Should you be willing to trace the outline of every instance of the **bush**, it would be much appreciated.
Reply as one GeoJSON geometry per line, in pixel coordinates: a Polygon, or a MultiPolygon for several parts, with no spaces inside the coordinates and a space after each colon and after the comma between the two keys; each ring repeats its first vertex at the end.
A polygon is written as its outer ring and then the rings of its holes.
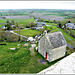
{"type": "Polygon", "coordinates": [[[66,51],[66,55],[70,55],[71,53],[75,52],[75,48],[71,48],[67,47],[66,51]]]}
{"type": "Polygon", "coordinates": [[[52,27],[49,28],[52,29],[52,27]]]}
{"type": "Polygon", "coordinates": [[[43,34],[43,33],[45,29],[42,29],[40,30],[42,34],[43,34]]]}
{"type": "Polygon", "coordinates": [[[48,28],[47,33],[51,31],[49,30],[48,28]]]}

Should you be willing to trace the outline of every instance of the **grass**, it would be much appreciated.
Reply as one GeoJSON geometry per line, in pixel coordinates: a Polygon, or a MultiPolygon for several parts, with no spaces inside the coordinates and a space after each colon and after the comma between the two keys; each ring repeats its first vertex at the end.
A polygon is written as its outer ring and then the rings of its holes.
{"type": "Polygon", "coordinates": [[[0,25],[0,27],[1,29],[1,26],[5,26],[4,25],[0,25]]]}
{"type": "Polygon", "coordinates": [[[65,19],[61,21],[62,25],[68,23],[69,20],[71,23],[75,23],[75,19],[65,19]]]}
{"type": "Polygon", "coordinates": [[[53,14],[43,14],[46,15],[56,16],[68,18],[72,16],[72,14],[68,15],[69,14],[65,15],[62,13],[55,13],[53,14]]]}
{"type": "Polygon", "coordinates": [[[25,19],[20,22],[17,23],[20,25],[28,25],[32,22],[34,22],[34,19],[32,18],[30,19],[25,19]]]}
{"type": "Polygon", "coordinates": [[[6,23],[6,21],[4,19],[0,19],[0,23],[6,23]]]}
{"type": "Polygon", "coordinates": [[[75,35],[75,30],[71,29],[71,30],[75,35]]]}
{"type": "Polygon", "coordinates": [[[36,53],[32,56],[30,53],[32,52],[29,50],[30,46],[31,48],[30,43],[28,47],[24,46],[24,43],[26,42],[17,43],[19,42],[0,42],[1,43],[5,43],[8,45],[0,45],[0,73],[9,73],[7,74],[13,73],[11,74],[16,73],[37,73],[46,68],[52,65],[58,61],[58,60],[55,61],[50,63],[48,62],[45,64],[40,64],[38,61],[38,59],[44,59],[38,52],[37,53],[35,49],[34,52],[36,53]],[[15,50],[10,50],[10,48],[12,48],[14,47],[17,49],[15,50]],[[17,44],[21,44],[18,49],[17,44]]]}
{"type": "Polygon", "coordinates": [[[55,23],[45,23],[48,25],[58,25],[55,23]]]}
{"type": "Polygon", "coordinates": [[[47,29],[52,30],[56,29],[58,27],[54,26],[42,26],[45,28],[47,27],[47,29]]]}
{"type": "Polygon", "coordinates": [[[16,22],[23,20],[25,19],[9,19],[9,21],[14,20],[16,22]]]}
{"type": "MultiPolygon", "coordinates": [[[[37,30],[27,29],[25,30],[20,30],[20,35],[23,35],[28,37],[32,37],[36,35],[39,35],[41,32],[37,30]]],[[[13,31],[16,33],[18,33],[18,31],[13,31]]]]}

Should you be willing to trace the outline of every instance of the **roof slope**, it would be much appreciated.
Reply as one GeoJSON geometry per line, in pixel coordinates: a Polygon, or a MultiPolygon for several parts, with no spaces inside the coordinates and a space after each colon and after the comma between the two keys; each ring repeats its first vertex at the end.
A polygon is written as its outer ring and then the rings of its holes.
{"type": "Polygon", "coordinates": [[[60,31],[58,32],[49,33],[47,34],[51,44],[52,48],[53,49],[64,45],[68,45],[67,44],[61,32],[60,31]]]}

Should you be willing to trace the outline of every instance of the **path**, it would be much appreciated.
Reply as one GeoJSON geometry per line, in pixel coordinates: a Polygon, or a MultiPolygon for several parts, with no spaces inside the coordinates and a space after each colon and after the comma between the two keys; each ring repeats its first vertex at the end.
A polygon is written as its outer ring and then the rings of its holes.
{"type": "Polygon", "coordinates": [[[31,48],[30,49],[32,57],[35,53],[34,50],[34,47],[36,47],[36,44],[31,44],[31,48]]]}

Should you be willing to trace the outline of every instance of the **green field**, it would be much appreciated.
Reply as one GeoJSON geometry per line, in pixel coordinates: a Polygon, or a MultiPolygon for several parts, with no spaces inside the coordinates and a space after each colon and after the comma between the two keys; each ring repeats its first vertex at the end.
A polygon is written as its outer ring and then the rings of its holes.
{"type": "Polygon", "coordinates": [[[34,50],[32,51],[34,51],[33,56],[31,53],[33,52],[29,50],[30,46],[31,48],[30,43],[28,47],[26,46],[24,46],[24,44],[25,42],[20,43],[16,42],[10,42],[12,43],[4,42],[0,42],[1,43],[6,43],[7,45],[2,46],[4,45],[0,45],[0,73],[10,73],[8,74],[15,73],[37,73],[46,68],[52,65],[58,61],[55,61],[51,63],[47,62],[46,64],[42,64],[38,62],[38,59],[44,59],[39,53],[34,50]],[[10,50],[10,48],[14,48],[15,46],[16,50],[10,50]],[[19,44],[22,44],[20,46],[16,46],[19,44]]]}
{"type": "Polygon", "coordinates": [[[62,25],[68,23],[69,20],[71,23],[75,23],[75,19],[65,19],[61,21],[61,23],[62,25]]]}
{"type": "Polygon", "coordinates": [[[47,15],[56,16],[68,18],[72,16],[72,14],[63,15],[65,14],[61,12],[60,13],[56,13],[50,14],[43,14],[45,15],[49,16],[47,15]]]}
{"type": "Polygon", "coordinates": [[[23,26],[28,25],[32,22],[34,22],[34,19],[32,18],[30,19],[25,19],[19,22],[18,23],[19,26],[23,25],[25,25],[23,26]]]}
{"type": "Polygon", "coordinates": [[[0,23],[6,23],[6,21],[4,19],[0,19],[0,23]]]}
{"type": "Polygon", "coordinates": [[[48,25],[58,25],[55,23],[45,23],[48,25]]]}
{"type": "MultiPolygon", "coordinates": [[[[23,35],[28,37],[32,37],[36,35],[39,35],[41,32],[37,30],[27,29],[25,30],[20,30],[20,35],[23,35]]],[[[18,31],[13,31],[16,33],[18,33],[18,31]]]]}

